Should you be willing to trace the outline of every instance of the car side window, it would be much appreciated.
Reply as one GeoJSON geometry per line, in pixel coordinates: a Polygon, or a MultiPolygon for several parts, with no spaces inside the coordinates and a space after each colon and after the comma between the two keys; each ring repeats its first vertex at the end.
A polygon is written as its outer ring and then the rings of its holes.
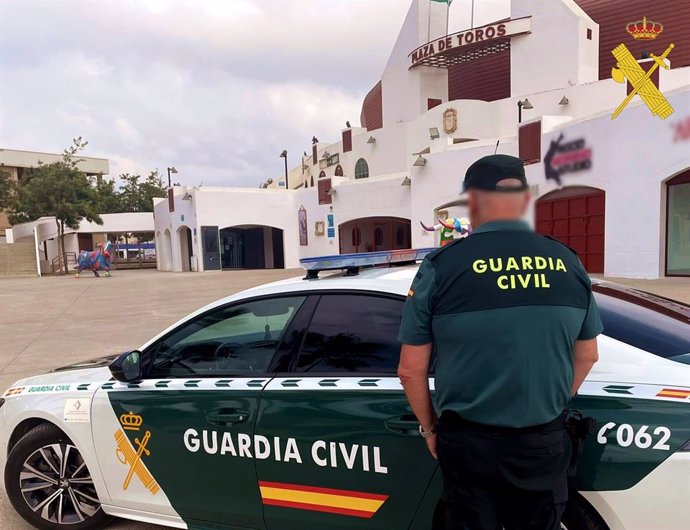
{"type": "Polygon", "coordinates": [[[306,298],[296,296],[239,302],[208,312],[184,324],[156,345],[153,365],[147,376],[153,378],[201,376],[218,376],[233,374],[265,373],[280,344],[286,329],[306,298]]]}
{"type": "Polygon", "coordinates": [[[296,371],[314,373],[352,372],[365,373],[395,373],[399,362],[400,344],[397,339],[404,301],[400,299],[361,294],[325,294],[319,301],[297,360],[296,371]]]}

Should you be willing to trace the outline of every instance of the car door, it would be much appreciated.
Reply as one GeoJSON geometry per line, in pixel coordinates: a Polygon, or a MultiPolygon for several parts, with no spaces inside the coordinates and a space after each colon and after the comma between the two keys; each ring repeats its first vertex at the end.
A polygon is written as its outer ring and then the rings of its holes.
{"type": "Polygon", "coordinates": [[[305,301],[303,295],[254,299],[237,302],[211,310],[187,321],[142,352],[145,374],[143,381],[134,385],[109,381],[97,391],[93,405],[93,434],[100,464],[113,505],[123,508],[181,517],[191,528],[196,521],[211,522],[221,528],[264,528],[260,493],[256,481],[254,457],[266,451],[265,445],[257,446],[253,434],[261,392],[271,377],[269,367],[288,345],[285,339],[292,321],[305,301]]]}
{"type": "Polygon", "coordinates": [[[397,338],[403,303],[403,298],[373,293],[321,293],[301,347],[293,359],[289,373],[279,375],[265,387],[260,406],[256,434],[278,442],[282,455],[256,461],[267,530],[341,529],[362,528],[384,530],[408,528],[437,465],[418,433],[418,426],[396,374],[400,348],[397,338]]]}

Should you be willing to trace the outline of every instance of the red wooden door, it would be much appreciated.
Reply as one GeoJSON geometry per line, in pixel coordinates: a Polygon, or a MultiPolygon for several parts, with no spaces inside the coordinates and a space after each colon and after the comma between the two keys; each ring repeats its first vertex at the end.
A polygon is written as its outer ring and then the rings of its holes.
{"type": "Polygon", "coordinates": [[[578,195],[564,197],[546,198],[538,200],[536,206],[536,232],[557,238],[574,249],[578,254],[587,271],[591,273],[604,273],[604,258],[605,200],[605,191],[596,190],[578,195]]]}

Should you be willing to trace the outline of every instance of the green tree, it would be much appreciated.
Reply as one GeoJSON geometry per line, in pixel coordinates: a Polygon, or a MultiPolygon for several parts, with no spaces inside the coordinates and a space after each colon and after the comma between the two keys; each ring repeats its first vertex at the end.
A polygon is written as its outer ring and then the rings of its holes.
{"type": "Polygon", "coordinates": [[[123,174],[119,177],[122,181],[120,188],[120,192],[122,211],[127,212],[153,212],[153,198],[165,198],[166,192],[163,181],[157,171],[153,171],[143,180],[139,174],[123,174]]]}
{"type": "Polygon", "coordinates": [[[100,214],[115,213],[120,213],[123,211],[122,198],[120,193],[116,188],[114,180],[104,180],[97,184],[95,189],[98,203],[98,210],[100,214]]]}
{"type": "Polygon", "coordinates": [[[7,171],[3,171],[0,167],[0,210],[10,209],[13,205],[16,199],[17,185],[15,181],[7,171]]]}
{"type": "MultiPolygon", "coordinates": [[[[121,179],[122,183],[119,188],[120,206],[122,212],[153,212],[153,198],[165,198],[167,191],[161,178],[157,171],[153,171],[143,180],[139,174],[121,174],[119,178],[121,179]]],[[[128,245],[130,239],[135,239],[139,243],[153,239],[153,234],[148,233],[135,235],[130,233],[124,233],[125,244],[128,245]]],[[[141,248],[138,256],[140,264],[142,260],[141,248]]],[[[131,253],[127,252],[127,262],[129,263],[131,253]]]]}
{"type": "Polygon", "coordinates": [[[80,160],[75,157],[88,144],[80,137],[73,140],[73,144],[63,152],[62,160],[49,164],[39,163],[38,167],[29,171],[27,177],[18,189],[17,198],[10,212],[10,222],[15,223],[32,221],[44,216],[53,216],[57,225],[58,239],[58,252],[61,271],[67,272],[67,256],[64,239],[66,228],[77,230],[83,218],[101,225],[103,221],[99,215],[99,202],[97,190],[89,179],[77,166],[80,160]]]}

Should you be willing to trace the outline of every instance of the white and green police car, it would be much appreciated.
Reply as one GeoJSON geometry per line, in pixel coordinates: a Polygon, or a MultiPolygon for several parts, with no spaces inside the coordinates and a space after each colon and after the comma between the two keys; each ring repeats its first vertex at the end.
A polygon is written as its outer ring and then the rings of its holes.
{"type": "MultiPolygon", "coordinates": [[[[404,301],[416,267],[355,269],[363,263],[420,258],[424,253],[406,253],[305,260],[312,281],[297,279],[270,284],[233,295],[201,309],[163,332],[139,349],[113,360],[95,361],[19,381],[3,394],[0,410],[0,462],[4,470],[4,486],[15,509],[34,527],[50,529],[101,529],[113,516],[188,529],[336,530],[358,528],[376,530],[442,530],[441,478],[437,463],[428,453],[395,372],[400,348],[396,339],[404,301]],[[347,273],[330,273],[317,280],[318,269],[349,268],[347,273]]],[[[690,364],[690,307],[607,283],[594,285],[606,330],[600,341],[600,360],[576,397],[573,407],[598,420],[595,432],[586,442],[577,477],[578,491],[573,493],[562,525],[569,530],[690,529],[690,364]]]]}

